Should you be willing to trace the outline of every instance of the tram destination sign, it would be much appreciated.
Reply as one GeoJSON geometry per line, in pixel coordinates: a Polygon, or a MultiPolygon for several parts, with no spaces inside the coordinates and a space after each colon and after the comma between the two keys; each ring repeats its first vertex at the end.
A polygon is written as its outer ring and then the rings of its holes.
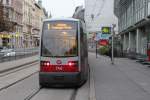
{"type": "Polygon", "coordinates": [[[72,27],[73,25],[65,23],[48,23],[48,29],[51,30],[51,29],[58,30],[70,30],[74,28],[72,27]]]}

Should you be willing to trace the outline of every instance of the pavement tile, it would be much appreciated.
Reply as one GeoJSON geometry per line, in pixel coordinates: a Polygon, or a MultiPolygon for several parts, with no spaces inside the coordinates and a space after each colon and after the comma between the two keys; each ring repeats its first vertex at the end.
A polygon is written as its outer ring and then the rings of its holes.
{"type": "Polygon", "coordinates": [[[91,69],[92,70],[94,75],[95,85],[96,96],[97,100],[149,100],[150,98],[149,86],[150,84],[150,77],[147,70],[145,71],[146,66],[140,64],[132,60],[131,60],[124,58],[115,59],[115,65],[112,65],[109,57],[99,56],[97,60],[94,53],[89,53],[89,61],[91,69]]]}

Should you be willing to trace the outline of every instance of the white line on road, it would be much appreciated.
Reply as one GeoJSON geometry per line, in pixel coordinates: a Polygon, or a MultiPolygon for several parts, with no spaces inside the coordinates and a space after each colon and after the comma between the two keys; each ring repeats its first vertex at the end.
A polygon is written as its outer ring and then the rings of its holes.
{"type": "Polygon", "coordinates": [[[94,71],[90,70],[90,100],[96,100],[95,89],[95,85],[93,72],[94,71]]]}

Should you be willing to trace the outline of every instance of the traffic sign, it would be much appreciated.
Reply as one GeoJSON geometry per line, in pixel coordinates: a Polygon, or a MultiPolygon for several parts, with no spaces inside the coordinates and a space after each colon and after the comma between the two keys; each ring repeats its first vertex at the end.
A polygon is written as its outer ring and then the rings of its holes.
{"type": "Polygon", "coordinates": [[[107,34],[97,33],[94,39],[95,41],[104,40],[109,40],[109,39],[111,35],[112,34],[107,34]]]}
{"type": "Polygon", "coordinates": [[[102,30],[102,34],[111,34],[111,27],[102,27],[101,32],[102,30]]]}
{"type": "Polygon", "coordinates": [[[109,34],[101,34],[101,39],[105,40],[109,40],[109,39],[111,35],[109,34]]]}
{"type": "Polygon", "coordinates": [[[94,39],[95,41],[99,41],[101,38],[101,33],[96,33],[96,35],[94,39]]]}

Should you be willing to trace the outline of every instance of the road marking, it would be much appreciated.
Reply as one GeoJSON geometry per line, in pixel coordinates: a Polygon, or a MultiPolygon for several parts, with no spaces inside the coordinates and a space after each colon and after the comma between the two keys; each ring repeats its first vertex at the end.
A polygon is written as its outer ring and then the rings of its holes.
{"type": "Polygon", "coordinates": [[[95,89],[95,85],[93,72],[94,71],[90,70],[90,100],[96,100],[95,89]]]}

